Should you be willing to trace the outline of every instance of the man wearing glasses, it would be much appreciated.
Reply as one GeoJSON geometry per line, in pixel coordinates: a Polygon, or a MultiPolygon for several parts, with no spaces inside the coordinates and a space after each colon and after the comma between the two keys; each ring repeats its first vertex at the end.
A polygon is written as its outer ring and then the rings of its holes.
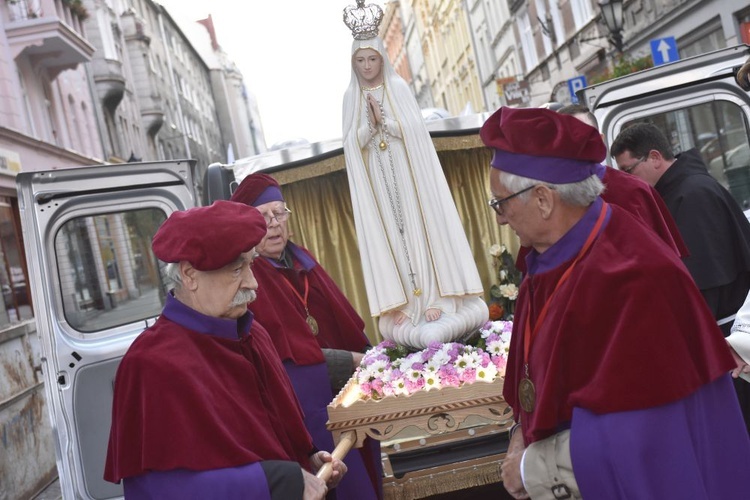
{"type": "MultiPolygon", "coordinates": [[[[729,335],[737,312],[744,302],[750,290],[750,224],[732,194],[710,175],[698,149],[690,149],[675,157],[668,139],[657,126],[646,123],[637,123],[622,130],[611,146],[611,155],[615,158],[620,169],[639,177],[655,187],[664,200],[674,219],[689,250],[689,255],[683,260],[725,336],[729,335]]],[[[750,385],[738,378],[735,385],[747,428],[750,433],[750,385]]]]}
{"type": "Polygon", "coordinates": [[[607,152],[598,131],[575,118],[547,110],[501,108],[486,121],[479,134],[494,153],[490,172],[491,202],[499,224],[508,224],[531,250],[526,258],[527,272],[519,293],[503,395],[513,409],[517,424],[501,471],[505,487],[514,498],[739,498],[747,493],[750,482],[745,470],[750,456],[749,442],[728,374],[735,364],[718,328],[693,281],[675,253],[627,211],[600,198],[604,186],[596,173],[607,152]]]}
{"type": "MultiPolygon", "coordinates": [[[[264,217],[267,225],[267,235],[255,248],[260,256],[255,262],[253,270],[259,286],[257,298],[249,307],[255,318],[269,332],[298,397],[305,416],[305,423],[318,449],[333,449],[333,438],[325,425],[328,419],[327,406],[359,364],[369,343],[364,331],[364,322],[328,274],[306,249],[291,242],[288,221],[290,214],[277,181],[264,173],[256,173],[245,177],[231,197],[233,201],[256,207],[264,217]]],[[[336,489],[337,499],[375,499],[381,496],[380,454],[378,441],[367,440],[362,448],[351,451],[344,461],[348,468],[347,476],[336,489]]]]}

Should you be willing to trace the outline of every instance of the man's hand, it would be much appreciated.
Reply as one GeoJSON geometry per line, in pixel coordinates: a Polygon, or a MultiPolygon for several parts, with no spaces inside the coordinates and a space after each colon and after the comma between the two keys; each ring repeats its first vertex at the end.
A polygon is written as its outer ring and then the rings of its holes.
{"type": "Polygon", "coordinates": [[[524,487],[521,477],[521,461],[525,448],[523,441],[523,434],[520,426],[513,434],[511,438],[506,456],[501,466],[501,475],[504,486],[510,495],[517,499],[525,499],[529,497],[524,487]]]}
{"type": "Polygon", "coordinates": [[[356,352],[351,351],[352,357],[352,363],[353,371],[357,369],[361,363],[362,360],[364,356],[364,353],[356,352]]]}
{"type": "Polygon", "coordinates": [[[741,373],[750,373],[750,366],[740,357],[732,346],[728,343],[733,359],[735,360],[736,366],[731,372],[732,378],[738,378],[741,373]]]}
{"type": "Polygon", "coordinates": [[[346,465],[343,461],[334,458],[329,452],[323,451],[319,451],[312,456],[310,461],[313,471],[316,472],[326,463],[331,463],[332,467],[332,473],[326,484],[329,489],[335,488],[339,483],[348,470],[346,465]]]}
{"type": "Polygon", "coordinates": [[[327,493],[328,489],[323,480],[310,473],[303,469],[302,471],[304,484],[303,500],[322,500],[327,493]]]}

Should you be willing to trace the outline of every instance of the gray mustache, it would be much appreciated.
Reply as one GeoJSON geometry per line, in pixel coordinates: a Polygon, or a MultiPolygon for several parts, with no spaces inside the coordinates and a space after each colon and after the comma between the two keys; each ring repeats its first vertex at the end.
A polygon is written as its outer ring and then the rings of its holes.
{"type": "Polygon", "coordinates": [[[252,302],[256,299],[257,295],[255,290],[243,289],[239,290],[233,299],[231,305],[232,307],[237,306],[244,305],[248,303],[252,302]]]}

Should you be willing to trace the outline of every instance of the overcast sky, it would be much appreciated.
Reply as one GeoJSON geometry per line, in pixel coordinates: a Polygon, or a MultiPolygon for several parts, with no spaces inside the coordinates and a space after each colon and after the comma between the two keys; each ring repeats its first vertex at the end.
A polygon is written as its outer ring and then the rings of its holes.
{"type": "MultiPolygon", "coordinates": [[[[196,27],[204,29],[194,22],[212,15],[219,44],[241,70],[247,87],[257,98],[268,147],[278,142],[298,138],[304,138],[313,142],[341,137],[342,107],[343,94],[350,80],[349,54],[352,40],[351,33],[342,21],[343,9],[348,5],[357,3],[353,0],[275,0],[263,1],[213,0],[200,2],[181,0],[155,0],[166,7],[188,36],[196,27]]],[[[385,0],[370,0],[366,3],[375,3],[384,8],[385,0]]]]}

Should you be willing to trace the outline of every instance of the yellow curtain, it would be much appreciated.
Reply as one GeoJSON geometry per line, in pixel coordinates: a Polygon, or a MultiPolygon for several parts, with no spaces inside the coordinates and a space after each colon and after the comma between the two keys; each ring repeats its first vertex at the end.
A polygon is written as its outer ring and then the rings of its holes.
{"type": "MultiPolygon", "coordinates": [[[[347,177],[343,169],[332,173],[285,184],[282,188],[287,203],[293,213],[289,220],[293,241],[307,248],[316,258],[339,286],[355,308],[365,320],[367,336],[373,344],[382,340],[378,332],[376,320],[370,316],[362,273],[347,177]]],[[[490,196],[488,175],[489,171],[490,153],[485,147],[450,151],[443,151],[438,154],[482,280],[487,299],[490,285],[496,281],[489,248],[493,244],[505,244],[514,256],[519,246],[518,238],[507,226],[501,227],[497,224],[494,213],[486,204],[490,196]]]]}

